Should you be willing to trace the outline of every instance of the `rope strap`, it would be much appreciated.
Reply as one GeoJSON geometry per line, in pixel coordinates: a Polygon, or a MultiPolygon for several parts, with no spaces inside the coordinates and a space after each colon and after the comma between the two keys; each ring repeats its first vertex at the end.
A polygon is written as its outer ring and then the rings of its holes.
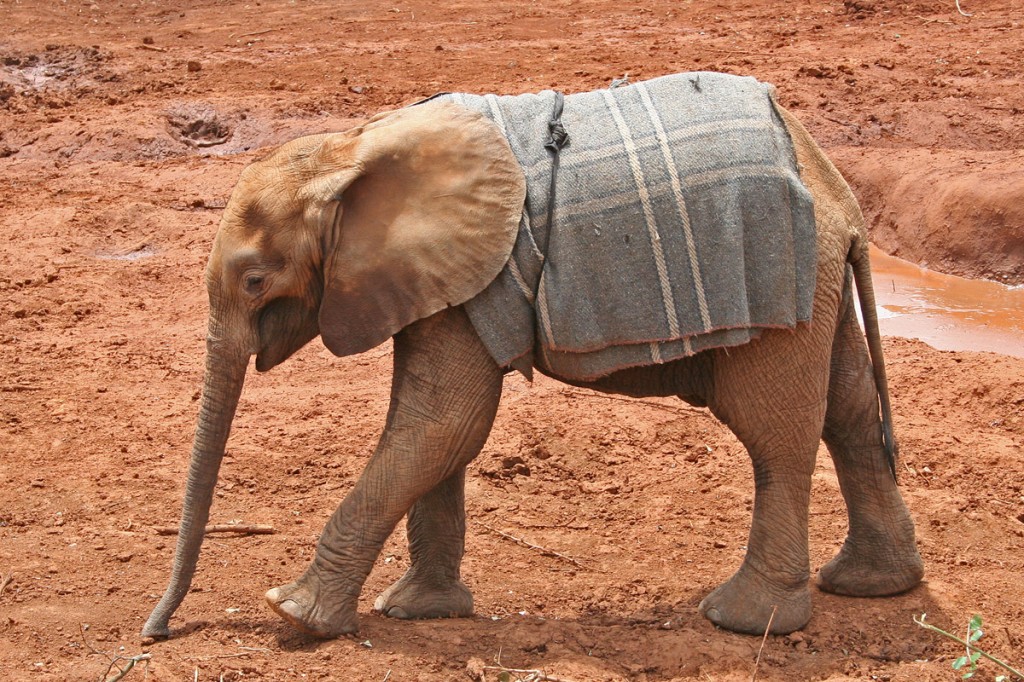
{"type": "Polygon", "coordinates": [[[559,92],[555,92],[555,102],[552,117],[548,124],[550,136],[544,147],[552,153],[552,164],[548,211],[548,224],[544,239],[544,244],[539,248],[546,259],[548,242],[554,226],[556,195],[556,183],[560,160],[560,150],[569,143],[569,136],[561,121],[564,105],[564,96],[559,92]]]}

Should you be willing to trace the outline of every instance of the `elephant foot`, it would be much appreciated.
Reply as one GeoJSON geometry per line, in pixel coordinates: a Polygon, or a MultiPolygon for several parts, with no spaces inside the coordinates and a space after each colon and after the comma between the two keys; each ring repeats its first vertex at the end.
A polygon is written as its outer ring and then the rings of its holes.
{"type": "Polygon", "coordinates": [[[740,633],[762,635],[771,622],[769,632],[778,635],[791,633],[805,626],[811,616],[811,602],[810,593],[805,580],[787,589],[770,583],[744,564],[735,575],[704,598],[698,608],[703,615],[719,627],[740,633]]]}
{"type": "Polygon", "coordinates": [[[921,582],[924,572],[923,563],[911,539],[908,551],[896,553],[859,551],[852,548],[848,539],[838,554],[820,569],[817,581],[818,589],[835,594],[862,597],[872,597],[893,595],[909,590],[921,582]]]}
{"type": "Polygon", "coordinates": [[[424,619],[471,616],[473,612],[473,598],[468,588],[457,578],[443,580],[422,578],[418,576],[415,568],[410,568],[400,579],[381,594],[375,601],[374,609],[386,616],[402,619],[424,619]]]}
{"type": "Polygon", "coordinates": [[[324,594],[319,585],[318,581],[307,573],[297,581],[277,588],[273,588],[266,592],[265,598],[272,610],[301,632],[315,637],[327,639],[358,632],[358,618],[356,612],[356,598],[331,598],[324,594]]]}

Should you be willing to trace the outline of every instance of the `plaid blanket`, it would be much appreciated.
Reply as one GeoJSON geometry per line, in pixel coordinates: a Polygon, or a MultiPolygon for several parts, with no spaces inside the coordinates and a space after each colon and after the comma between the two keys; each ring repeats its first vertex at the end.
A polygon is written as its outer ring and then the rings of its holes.
{"type": "Polygon", "coordinates": [[[548,225],[552,155],[545,147],[557,94],[551,91],[515,96],[448,94],[439,96],[488,115],[504,132],[527,177],[527,197],[513,252],[503,272],[483,291],[464,306],[494,360],[529,374],[534,364],[566,380],[591,380],[625,367],[663,363],[710,348],[746,344],[767,328],[791,328],[810,319],[816,268],[816,238],[812,199],[799,177],[791,142],[774,107],[773,88],[750,78],[703,72],[673,75],[618,88],[566,96],[562,120],[570,143],[562,150],[555,194],[554,225],[548,225]]]}

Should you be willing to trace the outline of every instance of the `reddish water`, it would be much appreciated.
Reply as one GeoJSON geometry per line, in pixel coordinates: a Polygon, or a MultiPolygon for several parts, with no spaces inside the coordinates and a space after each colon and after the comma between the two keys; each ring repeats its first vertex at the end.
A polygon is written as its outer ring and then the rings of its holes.
{"type": "Polygon", "coordinates": [[[984,280],[970,280],[931,271],[885,254],[873,247],[871,254],[874,283],[882,333],[886,335],[917,338],[938,349],[990,351],[1024,358],[1024,287],[1011,287],[984,280]]]}

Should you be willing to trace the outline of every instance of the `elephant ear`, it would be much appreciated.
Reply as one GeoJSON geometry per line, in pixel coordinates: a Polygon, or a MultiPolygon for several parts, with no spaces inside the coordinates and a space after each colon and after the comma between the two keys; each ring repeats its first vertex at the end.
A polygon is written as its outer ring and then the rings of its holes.
{"type": "Polygon", "coordinates": [[[324,292],[319,313],[319,327],[325,346],[337,356],[359,353],[378,345],[412,322],[468,300],[484,289],[501,271],[511,254],[525,199],[525,177],[501,130],[481,114],[450,103],[433,102],[377,116],[361,128],[324,138],[316,155],[315,166],[325,171],[306,185],[324,201],[340,201],[340,221],[334,224],[334,244],[324,256],[324,292]]]}

